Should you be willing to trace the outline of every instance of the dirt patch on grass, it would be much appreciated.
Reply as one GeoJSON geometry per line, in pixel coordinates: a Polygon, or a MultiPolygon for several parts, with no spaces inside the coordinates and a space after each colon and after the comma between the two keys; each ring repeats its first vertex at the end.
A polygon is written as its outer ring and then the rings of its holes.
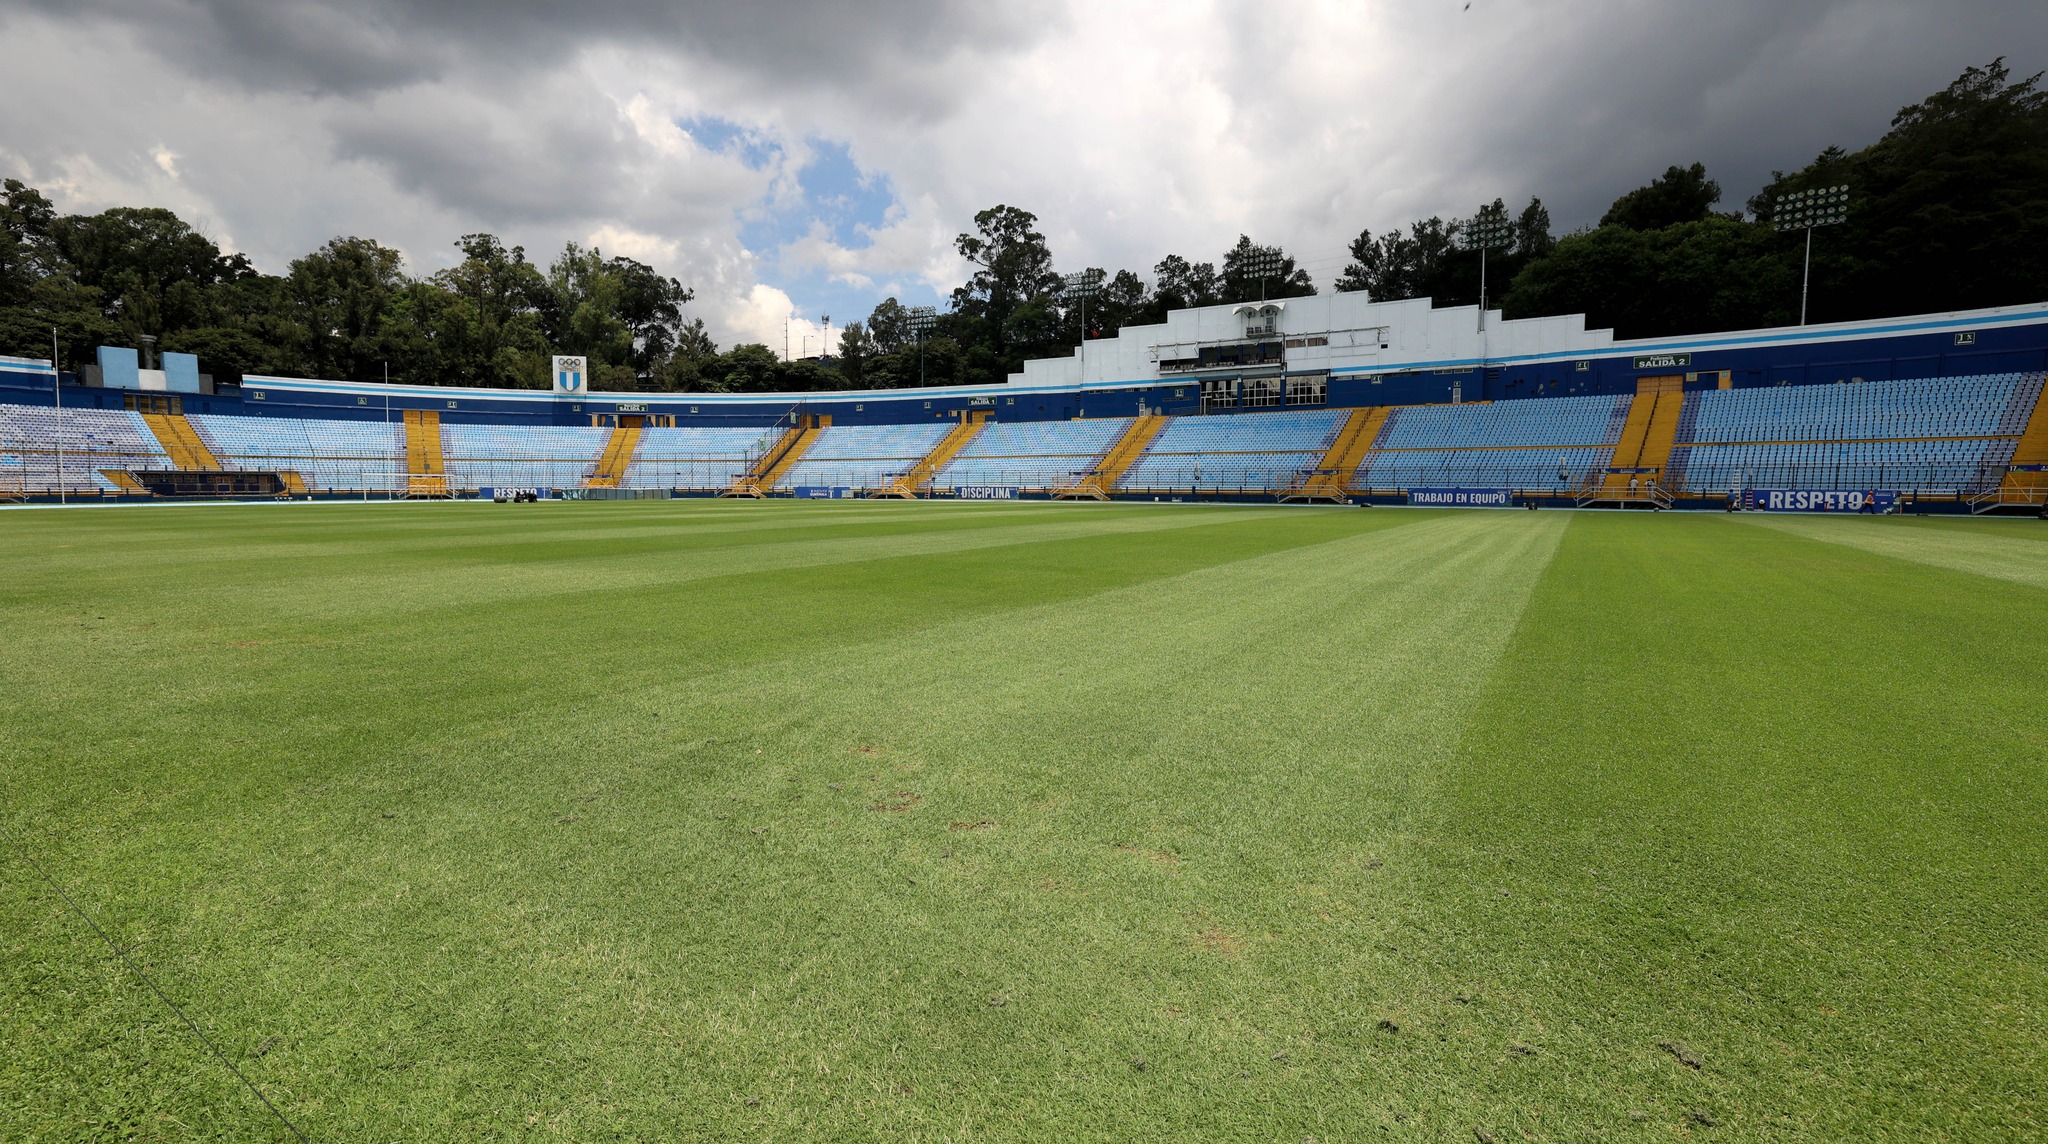
{"type": "Polygon", "coordinates": [[[1211,925],[1200,931],[1195,937],[1195,944],[1199,947],[1222,956],[1233,959],[1241,955],[1245,946],[1244,939],[1219,926],[1211,925]]]}
{"type": "Polygon", "coordinates": [[[861,745],[852,749],[855,753],[867,756],[872,756],[881,753],[880,748],[868,745],[861,745]]]}
{"type": "Polygon", "coordinates": [[[914,791],[897,791],[891,793],[888,798],[875,804],[873,810],[888,813],[899,813],[908,811],[921,801],[921,796],[914,791]]]}
{"type": "Polygon", "coordinates": [[[949,831],[975,831],[995,828],[997,823],[987,820],[971,822],[951,822],[948,827],[949,831]]]}
{"type": "Polygon", "coordinates": [[[1703,1060],[1684,1042],[1673,1039],[1658,1041],[1659,1047],[1670,1054],[1682,1064],[1689,1068],[1697,1070],[1703,1067],[1703,1060]]]}
{"type": "Polygon", "coordinates": [[[1181,860],[1178,855],[1131,845],[1119,845],[1114,848],[1120,852],[1139,855],[1156,864],[1167,867],[1177,867],[1181,860]]]}

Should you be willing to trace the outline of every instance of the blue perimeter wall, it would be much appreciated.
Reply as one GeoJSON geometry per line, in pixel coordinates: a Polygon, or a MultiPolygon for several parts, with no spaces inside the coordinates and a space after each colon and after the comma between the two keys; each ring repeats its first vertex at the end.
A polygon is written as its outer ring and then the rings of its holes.
{"type": "MultiPolygon", "coordinates": [[[[1700,375],[1686,389],[1715,389],[1724,370],[1735,387],[2048,371],[2048,308],[2037,319],[2007,326],[1975,327],[1968,317],[1906,318],[1861,324],[1897,333],[1848,339],[1792,330],[1660,339],[1653,346],[1618,342],[1598,355],[1572,360],[1490,364],[1444,363],[1439,367],[1333,372],[1322,408],[1447,403],[1456,385],[1465,401],[1633,393],[1640,377],[1681,373],[1700,375]],[[1687,365],[1636,369],[1636,354],[1689,352],[1687,365]],[[1974,345],[1956,345],[1956,333],[1973,328],[1974,345]]],[[[1130,415],[1143,405],[1173,415],[1199,414],[1199,379],[1192,376],[1070,388],[956,387],[816,394],[596,394],[564,400],[544,391],[483,390],[247,378],[238,394],[179,394],[187,413],[397,421],[405,409],[437,409],[445,422],[589,425],[593,419],[625,412],[674,416],[678,425],[769,426],[796,410],[830,416],[835,424],[889,424],[956,419],[962,410],[987,410],[999,422],[1130,415]]],[[[49,406],[53,401],[50,372],[0,363],[0,402],[49,406]]],[[[63,404],[119,409],[126,391],[81,386],[67,373],[63,404]]],[[[1282,406],[1234,412],[1271,412],[1282,406]]]]}

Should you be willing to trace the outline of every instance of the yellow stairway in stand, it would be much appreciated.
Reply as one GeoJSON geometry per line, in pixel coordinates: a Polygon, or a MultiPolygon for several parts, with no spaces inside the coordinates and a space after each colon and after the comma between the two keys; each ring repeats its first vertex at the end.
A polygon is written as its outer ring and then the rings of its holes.
{"type": "Polygon", "coordinates": [[[614,427],[594,474],[587,483],[588,488],[618,488],[622,482],[642,435],[644,426],[641,418],[635,416],[621,417],[620,424],[614,427]]]}
{"type": "Polygon", "coordinates": [[[1657,472],[1610,472],[1605,475],[1604,489],[1626,493],[1633,478],[1641,488],[1659,477],[1673,447],[1684,396],[1682,375],[1640,378],[1620,439],[1615,447],[1609,467],[1616,469],[1653,469],[1657,472]]]}
{"type": "MultiPolygon", "coordinates": [[[[2017,443],[2009,464],[2014,467],[2025,466],[2048,466],[2048,375],[2044,375],[2041,391],[2037,397],[2024,432],[2017,443]]],[[[2048,504],[2048,471],[2013,471],[2009,469],[2002,480],[1998,495],[2005,504],[2038,505],[2048,504]]]]}
{"type": "Polygon", "coordinates": [[[407,497],[445,497],[450,494],[445,469],[439,412],[430,410],[406,410],[404,414],[407,460],[407,497]]]}
{"type": "Polygon", "coordinates": [[[1065,499],[1087,498],[1107,501],[1123,474],[1141,455],[1166,424],[1167,417],[1156,414],[1145,414],[1137,417],[1098,463],[1093,471],[1077,486],[1056,491],[1055,496],[1065,499]]]}
{"type": "Polygon", "coordinates": [[[954,458],[980,432],[987,422],[985,417],[968,419],[957,425],[935,446],[931,452],[898,478],[892,490],[882,495],[912,499],[928,491],[938,471],[954,458]]]}
{"type": "Polygon", "coordinates": [[[199,436],[196,430],[182,413],[163,413],[145,412],[140,415],[168,456],[174,468],[180,471],[219,472],[223,467],[199,436]]]}
{"type": "Polygon", "coordinates": [[[149,491],[129,471],[117,469],[103,469],[99,472],[125,494],[149,495],[149,491]]]}
{"type": "Polygon", "coordinates": [[[801,417],[797,426],[787,430],[765,454],[753,470],[735,481],[720,497],[763,497],[774,488],[776,482],[793,467],[814,442],[821,429],[829,425],[829,416],[801,417]]]}
{"type": "Polygon", "coordinates": [[[1302,482],[1297,491],[1307,497],[1346,498],[1359,468],[1390,414],[1392,406],[1353,408],[1313,473],[1302,482]]]}
{"type": "Polygon", "coordinates": [[[1675,436],[1681,416],[1685,397],[1681,388],[1673,388],[1658,395],[1637,463],[1638,467],[1655,470],[1654,475],[1660,484],[1675,443],[1675,436]]]}

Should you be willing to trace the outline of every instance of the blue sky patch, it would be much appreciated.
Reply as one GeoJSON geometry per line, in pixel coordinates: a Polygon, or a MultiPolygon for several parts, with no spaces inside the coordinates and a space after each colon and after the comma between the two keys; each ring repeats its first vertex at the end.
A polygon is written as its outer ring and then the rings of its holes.
{"type": "MultiPolygon", "coordinates": [[[[775,258],[782,247],[803,238],[817,225],[836,245],[858,250],[871,244],[861,228],[882,228],[899,202],[893,181],[884,173],[864,171],[852,156],[848,142],[812,138],[808,162],[794,175],[799,193],[797,204],[786,207],[765,200],[743,215],[739,235],[742,242],[761,257],[760,281],[786,291],[802,316],[813,321],[828,313],[835,329],[865,318],[888,295],[888,281],[878,280],[871,289],[833,280],[822,267],[784,267],[775,258]]],[[[939,295],[920,280],[905,279],[900,297],[909,304],[939,304],[939,295]]]]}

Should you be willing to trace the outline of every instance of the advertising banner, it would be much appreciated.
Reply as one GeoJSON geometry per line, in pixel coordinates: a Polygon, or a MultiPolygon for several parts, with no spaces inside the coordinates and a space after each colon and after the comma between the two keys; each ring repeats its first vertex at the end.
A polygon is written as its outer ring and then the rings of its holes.
{"type": "Polygon", "coordinates": [[[855,490],[849,486],[797,486],[794,490],[794,496],[798,499],[852,499],[855,495],[855,490]]]}
{"type": "Polygon", "coordinates": [[[531,495],[538,499],[551,499],[553,490],[549,488],[518,486],[520,487],[494,486],[479,488],[479,496],[486,499],[511,498],[523,495],[531,495]]]}
{"type": "Polygon", "coordinates": [[[1412,489],[1408,491],[1408,504],[1415,505],[1470,507],[1512,507],[1512,490],[1495,488],[1436,488],[1432,489],[1412,489]]]}
{"type": "Polygon", "coordinates": [[[1015,487],[1003,486],[958,486],[955,490],[956,498],[962,500],[1017,500],[1019,490],[1015,487]]]}
{"type": "Polygon", "coordinates": [[[1885,513],[1896,504],[1898,493],[1891,490],[1780,490],[1750,489],[1743,492],[1743,507],[1748,510],[1806,512],[1860,512],[1885,513]]]}

